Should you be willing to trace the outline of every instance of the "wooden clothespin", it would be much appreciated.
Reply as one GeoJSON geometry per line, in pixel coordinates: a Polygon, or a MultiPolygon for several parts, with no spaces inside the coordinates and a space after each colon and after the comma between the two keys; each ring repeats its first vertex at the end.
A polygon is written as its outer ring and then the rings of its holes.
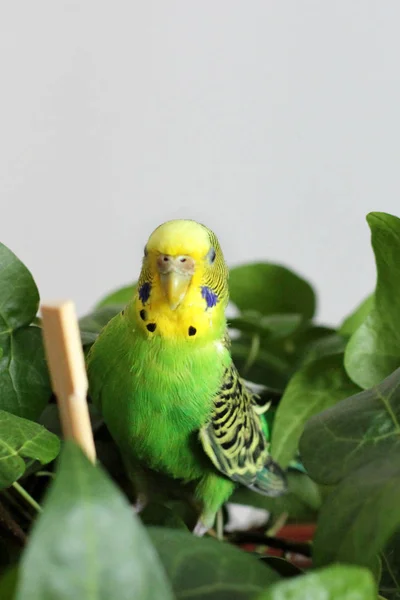
{"type": "Polygon", "coordinates": [[[57,398],[63,432],[65,439],[73,439],[82,449],[94,464],[96,457],[96,453],[86,397],[88,388],[84,357],[75,307],[72,301],[50,304],[45,304],[41,306],[44,342],[53,390],[57,398]]]}

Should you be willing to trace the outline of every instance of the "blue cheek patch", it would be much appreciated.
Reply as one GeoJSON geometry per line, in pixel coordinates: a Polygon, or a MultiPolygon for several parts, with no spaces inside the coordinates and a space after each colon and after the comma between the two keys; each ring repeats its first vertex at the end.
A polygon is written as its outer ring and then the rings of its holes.
{"type": "Polygon", "coordinates": [[[215,306],[216,305],[218,301],[218,297],[210,288],[206,286],[202,286],[201,290],[201,294],[202,296],[205,300],[207,305],[207,308],[211,308],[215,306]]]}
{"type": "Polygon", "coordinates": [[[145,304],[148,300],[150,296],[151,290],[151,284],[147,282],[146,282],[140,287],[139,292],[139,299],[141,300],[142,304],[145,304]]]}

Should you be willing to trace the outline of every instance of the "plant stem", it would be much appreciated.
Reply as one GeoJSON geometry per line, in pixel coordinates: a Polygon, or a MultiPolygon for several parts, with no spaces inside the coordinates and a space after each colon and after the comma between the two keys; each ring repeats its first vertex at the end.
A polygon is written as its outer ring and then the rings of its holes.
{"type": "Polygon", "coordinates": [[[17,492],[38,512],[42,512],[42,508],[41,507],[32,497],[18,482],[14,482],[12,485],[17,492]]]}

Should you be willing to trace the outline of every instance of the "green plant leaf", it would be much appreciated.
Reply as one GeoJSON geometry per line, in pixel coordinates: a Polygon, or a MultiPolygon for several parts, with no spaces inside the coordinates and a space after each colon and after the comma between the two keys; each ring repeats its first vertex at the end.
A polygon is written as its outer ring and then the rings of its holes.
{"type": "Polygon", "coordinates": [[[307,422],[300,444],[300,452],[307,471],[314,480],[327,484],[335,484],[357,468],[377,459],[397,455],[400,439],[400,368],[393,373],[378,386],[350,397],[340,402],[335,406],[315,416],[307,422]]]}
{"type": "Polygon", "coordinates": [[[340,327],[338,333],[343,336],[348,337],[354,334],[356,330],[360,327],[372,310],[374,305],[374,293],[365,298],[362,302],[349,316],[345,318],[340,327]]]}
{"type": "Polygon", "coordinates": [[[122,305],[122,308],[129,302],[131,301],[136,291],[137,283],[136,283],[120,288],[112,292],[103,298],[96,304],[96,309],[111,305],[122,305]]]}
{"type": "Polygon", "coordinates": [[[337,562],[351,563],[372,568],[376,561],[376,557],[384,548],[389,539],[400,527],[399,499],[400,495],[400,450],[394,455],[390,455],[366,464],[343,479],[326,498],[321,509],[314,541],[313,564],[318,567],[337,562]]]}
{"type": "Polygon", "coordinates": [[[358,389],[345,373],[342,354],[327,355],[318,360],[306,364],[292,377],[278,406],[274,421],[271,444],[271,452],[275,460],[284,468],[289,464],[296,454],[299,440],[306,422],[310,417],[335,404],[340,400],[358,391],[358,389]]]}
{"type": "Polygon", "coordinates": [[[299,522],[314,522],[322,502],[319,488],[307,475],[294,471],[287,472],[288,488],[288,493],[275,498],[262,495],[247,488],[243,487],[239,487],[230,498],[229,502],[265,509],[274,516],[278,516],[283,513],[287,513],[290,519],[299,522]]]}
{"type": "Polygon", "coordinates": [[[272,569],[262,564],[255,558],[232,546],[210,539],[196,537],[191,534],[182,531],[163,528],[149,528],[149,533],[171,581],[172,586],[177,599],[190,598],[194,600],[249,600],[267,586],[279,580],[280,576],[272,569]]]}
{"type": "Polygon", "coordinates": [[[14,600],[17,586],[18,576],[18,567],[11,567],[2,574],[0,581],[0,596],[1,600],[14,600]]]}
{"type": "Polygon", "coordinates": [[[389,600],[400,600],[400,594],[400,531],[397,531],[386,546],[381,556],[382,564],[382,573],[379,584],[379,591],[389,600]]]}
{"type": "Polygon", "coordinates": [[[260,556],[258,560],[272,568],[284,578],[290,578],[299,576],[303,573],[302,569],[296,566],[292,563],[285,559],[275,556],[260,556]]]}
{"type": "Polygon", "coordinates": [[[304,320],[302,315],[294,314],[263,315],[255,311],[245,311],[240,316],[229,320],[229,326],[231,328],[250,333],[256,333],[274,339],[286,338],[296,332],[301,326],[304,320]]]}
{"type": "Polygon", "coordinates": [[[3,353],[0,359],[0,408],[16,415],[34,420],[39,416],[46,405],[51,395],[51,389],[42,340],[41,330],[35,325],[18,329],[9,335],[0,335],[0,347],[3,353]]]}
{"type": "Polygon", "coordinates": [[[45,464],[53,460],[58,454],[60,447],[60,442],[58,437],[48,431],[42,426],[4,411],[0,410],[0,489],[11,486],[25,471],[25,458],[33,459],[45,464]]]}
{"type": "Polygon", "coordinates": [[[376,587],[372,576],[367,569],[345,565],[333,565],[333,566],[291,579],[283,581],[274,585],[257,598],[260,600],[309,600],[313,599],[330,600],[375,600],[376,596],[376,587]]]}
{"type": "Polygon", "coordinates": [[[0,333],[8,332],[9,333],[22,326],[29,325],[35,317],[39,304],[39,294],[35,283],[29,271],[21,261],[17,258],[15,254],[4,245],[0,243],[0,333]]]}
{"type": "Polygon", "coordinates": [[[34,281],[29,271],[17,257],[4,245],[0,243],[0,409],[6,410],[22,417],[33,419],[37,418],[48,401],[50,394],[50,385],[44,353],[40,329],[35,326],[28,326],[34,320],[39,304],[39,294],[34,281]]]}
{"type": "Polygon", "coordinates": [[[264,315],[294,313],[302,315],[306,318],[310,318],[314,315],[316,304],[315,294],[310,284],[293,272],[282,266],[269,263],[256,263],[236,267],[230,270],[229,285],[231,301],[241,310],[254,310],[264,315]]]}
{"type": "Polygon", "coordinates": [[[88,315],[84,316],[79,320],[79,324],[81,332],[98,334],[109,321],[121,311],[124,307],[124,305],[108,305],[97,309],[88,315]]]}
{"type": "Polygon", "coordinates": [[[145,530],[122,494],[100,468],[93,466],[76,446],[69,442],[64,447],[56,477],[44,504],[44,510],[34,526],[29,544],[21,560],[20,575],[16,600],[109,600],[114,597],[120,600],[172,600],[173,596],[164,572],[145,530]]]}
{"type": "Polygon", "coordinates": [[[364,322],[351,337],[345,353],[345,367],[351,379],[364,389],[371,387],[379,382],[400,366],[400,219],[385,213],[374,212],[367,216],[368,223],[371,229],[372,242],[377,268],[377,281],[374,306],[364,322]]]}

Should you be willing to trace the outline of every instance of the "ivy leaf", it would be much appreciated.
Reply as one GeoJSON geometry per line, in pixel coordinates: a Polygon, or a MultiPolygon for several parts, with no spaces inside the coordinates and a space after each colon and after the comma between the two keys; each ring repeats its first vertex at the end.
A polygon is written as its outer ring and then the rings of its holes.
{"type": "Polygon", "coordinates": [[[382,573],[379,585],[379,591],[389,600],[400,600],[400,563],[399,559],[400,553],[400,531],[397,531],[386,546],[381,556],[382,568],[382,573]]]}
{"type": "Polygon", "coordinates": [[[194,600],[252,600],[256,594],[272,583],[277,581],[281,578],[274,570],[263,564],[253,557],[232,546],[208,538],[198,538],[187,532],[163,528],[151,527],[148,531],[169,577],[177,600],[189,597],[194,600]]]}
{"type": "Polygon", "coordinates": [[[24,459],[28,458],[36,460],[44,464],[51,462],[58,454],[60,447],[60,442],[58,437],[48,431],[42,426],[4,411],[0,410],[0,489],[8,487],[22,476],[26,467],[24,459]]]}
{"type": "Polygon", "coordinates": [[[256,600],[308,600],[315,598],[326,600],[367,600],[375,600],[376,596],[376,587],[372,576],[367,569],[345,565],[334,565],[329,568],[318,570],[308,574],[296,577],[293,579],[285,580],[272,586],[256,600]]]}
{"type": "Polygon", "coordinates": [[[29,325],[35,318],[39,304],[39,294],[34,281],[29,271],[17,257],[4,245],[0,243],[0,408],[22,417],[37,419],[49,399],[51,392],[40,329],[29,325]]]}
{"type": "Polygon", "coordinates": [[[112,292],[99,301],[96,306],[97,309],[107,306],[122,305],[122,308],[129,302],[131,301],[136,291],[137,283],[135,283],[130,285],[120,288],[112,292]]]}
{"type": "Polygon", "coordinates": [[[114,598],[121,600],[172,600],[173,596],[166,576],[144,528],[123,495],[99,467],[94,467],[74,444],[70,442],[64,446],[56,477],[44,504],[44,510],[34,526],[29,544],[22,558],[16,600],[73,600],[78,599],[107,600],[114,598]]]}
{"type": "Polygon", "coordinates": [[[11,567],[2,574],[0,581],[0,596],[1,600],[14,600],[16,591],[18,577],[19,573],[17,567],[11,567]]]}
{"type": "Polygon", "coordinates": [[[360,305],[347,317],[345,318],[338,331],[339,334],[346,337],[349,337],[354,334],[356,330],[360,327],[372,310],[374,305],[375,298],[373,293],[371,295],[364,299],[360,305]]]}
{"type": "Polygon", "coordinates": [[[50,398],[51,389],[42,340],[41,330],[35,326],[29,326],[18,329],[10,335],[0,335],[0,348],[2,352],[0,360],[0,408],[19,416],[34,420],[38,418],[50,398]]]}
{"type": "Polygon", "coordinates": [[[364,389],[371,387],[379,382],[400,366],[400,219],[385,213],[375,213],[368,214],[367,220],[371,230],[372,242],[377,268],[377,281],[374,306],[364,322],[351,337],[345,353],[345,367],[351,379],[364,389]]]}
{"type": "Polygon", "coordinates": [[[4,245],[0,243],[0,333],[11,333],[15,330],[31,323],[35,317],[39,306],[39,295],[38,290],[32,276],[29,271],[21,261],[17,258],[15,254],[4,245]]]}
{"type": "Polygon", "coordinates": [[[340,400],[358,391],[357,387],[349,378],[344,370],[342,354],[324,356],[320,359],[310,363],[306,363],[291,379],[279,404],[275,416],[271,444],[271,453],[275,460],[284,468],[289,464],[296,454],[299,440],[306,422],[310,417],[335,404],[340,400]]]}
{"type": "Polygon", "coordinates": [[[301,326],[304,320],[302,315],[295,314],[269,315],[263,315],[254,311],[245,311],[238,317],[229,320],[229,326],[234,329],[249,333],[254,333],[271,338],[276,339],[286,338],[296,332],[301,326]]]}
{"type": "Polygon", "coordinates": [[[400,446],[400,369],[397,369],[394,373],[384,380],[380,385],[352,396],[340,402],[335,406],[313,417],[306,425],[300,444],[300,452],[307,471],[314,480],[327,484],[335,484],[360,466],[367,465],[377,459],[392,457],[399,452],[400,446]]]}
{"type": "Polygon", "coordinates": [[[314,315],[316,304],[315,294],[310,284],[293,272],[282,266],[268,263],[255,263],[234,268],[230,270],[229,281],[230,297],[232,302],[241,310],[253,310],[265,315],[294,313],[302,315],[306,318],[310,318],[314,315]]]}
{"type": "Polygon", "coordinates": [[[400,451],[393,455],[389,455],[366,464],[344,478],[327,497],[321,509],[314,541],[313,561],[316,567],[338,562],[351,563],[372,568],[376,561],[376,557],[384,548],[387,542],[400,527],[400,513],[398,509],[400,493],[400,451]]]}

